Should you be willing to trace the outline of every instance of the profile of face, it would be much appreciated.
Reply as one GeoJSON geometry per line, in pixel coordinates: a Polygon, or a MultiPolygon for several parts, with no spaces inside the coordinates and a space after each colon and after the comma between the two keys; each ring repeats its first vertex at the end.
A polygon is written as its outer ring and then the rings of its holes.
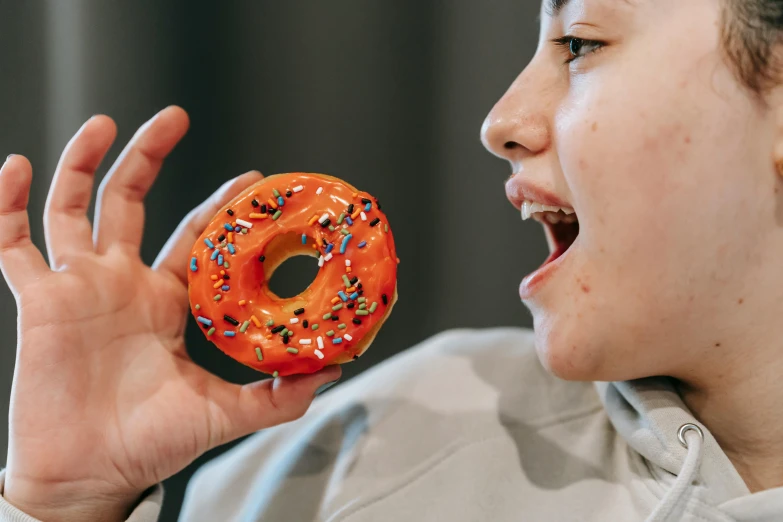
{"type": "Polygon", "coordinates": [[[693,380],[727,371],[735,362],[752,357],[758,344],[769,343],[781,323],[777,308],[783,300],[783,193],[775,167],[775,151],[780,148],[780,110],[775,103],[763,103],[738,80],[724,52],[721,35],[723,0],[545,0],[541,15],[541,33],[535,56],[489,113],[482,129],[482,141],[492,153],[509,161],[512,175],[505,186],[510,200],[520,209],[525,199],[550,206],[547,212],[533,215],[543,222],[553,256],[536,272],[526,277],[520,288],[521,298],[533,314],[538,355],[553,374],[572,380],[623,380],[663,374],[693,380]],[[575,210],[575,223],[547,221],[569,221],[557,206],[575,210]]]}

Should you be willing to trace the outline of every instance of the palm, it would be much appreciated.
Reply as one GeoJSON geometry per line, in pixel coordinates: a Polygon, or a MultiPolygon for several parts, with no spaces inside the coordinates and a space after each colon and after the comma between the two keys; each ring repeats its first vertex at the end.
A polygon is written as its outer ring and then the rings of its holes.
{"type": "Polygon", "coordinates": [[[187,216],[152,267],[145,266],[137,255],[144,209],[141,200],[161,164],[153,159],[164,157],[184,133],[187,120],[180,110],[168,109],[136,136],[101,186],[94,239],[89,236],[90,224],[78,209],[86,209],[84,183],[85,171],[93,172],[114,137],[110,120],[88,123],[71,143],[61,161],[46,208],[47,243],[52,271],[31,243],[25,210],[30,183],[29,164],[22,158],[13,158],[4,165],[0,181],[0,249],[3,272],[15,292],[19,309],[19,351],[13,388],[7,496],[16,480],[90,485],[101,489],[100,493],[121,495],[142,490],[182,469],[205,450],[260,428],[295,418],[305,412],[315,388],[340,374],[337,368],[311,376],[282,379],[274,388],[269,381],[242,386],[227,383],[194,364],[186,353],[183,335],[188,313],[186,270],[189,248],[217,209],[240,190],[261,178],[257,173],[246,173],[187,216]],[[103,205],[110,205],[119,222],[101,223],[100,214],[103,205]],[[131,168],[135,154],[143,156],[148,168],[131,168]]]}

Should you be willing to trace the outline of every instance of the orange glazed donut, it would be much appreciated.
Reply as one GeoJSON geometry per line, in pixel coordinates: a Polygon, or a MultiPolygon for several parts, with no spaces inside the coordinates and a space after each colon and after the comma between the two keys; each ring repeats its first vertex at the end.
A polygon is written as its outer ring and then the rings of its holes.
{"type": "Polygon", "coordinates": [[[245,190],[217,214],[192,249],[188,280],[191,310],[208,338],[226,354],[246,365],[276,377],[317,371],[328,365],[345,363],[357,358],[366,350],[389,315],[397,297],[396,277],[398,260],[391,230],[377,200],[336,178],[322,174],[290,173],[269,176],[245,190]],[[298,255],[317,256],[320,269],[313,283],[298,296],[283,300],[269,289],[268,282],[276,268],[289,258],[298,255]]]}

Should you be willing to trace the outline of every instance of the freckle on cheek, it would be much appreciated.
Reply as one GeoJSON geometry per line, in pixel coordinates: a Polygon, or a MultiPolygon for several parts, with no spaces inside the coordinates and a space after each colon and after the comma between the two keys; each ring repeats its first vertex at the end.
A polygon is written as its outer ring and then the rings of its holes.
{"type": "Polygon", "coordinates": [[[591,129],[594,133],[596,131],[598,127],[597,122],[593,122],[592,127],[591,125],[591,129]]]}
{"type": "Polygon", "coordinates": [[[590,291],[590,287],[587,285],[583,283],[581,286],[582,291],[585,293],[589,293],[590,291]]]}
{"type": "Polygon", "coordinates": [[[684,143],[689,144],[691,143],[691,139],[690,136],[685,136],[684,141],[684,143]]]}
{"type": "Polygon", "coordinates": [[[739,298],[738,303],[739,305],[740,303],[740,305],[744,303],[744,299],[743,298],[739,298]]]}

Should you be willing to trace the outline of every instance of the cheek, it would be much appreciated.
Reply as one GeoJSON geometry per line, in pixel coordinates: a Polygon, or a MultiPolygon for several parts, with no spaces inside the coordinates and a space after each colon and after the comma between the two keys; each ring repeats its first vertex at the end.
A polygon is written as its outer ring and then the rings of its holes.
{"type": "Polygon", "coordinates": [[[736,274],[758,248],[755,219],[749,217],[760,198],[752,178],[766,149],[762,131],[736,132],[748,128],[753,116],[741,97],[729,101],[684,81],[641,98],[604,90],[558,120],[557,153],[580,220],[580,242],[570,274],[562,279],[551,301],[535,315],[543,330],[538,338],[540,358],[553,373],[565,378],[632,378],[639,368],[666,370],[662,364],[675,364],[688,345],[696,345],[703,340],[691,337],[694,317],[720,317],[718,308],[726,298],[734,305],[741,292],[736,274]],[[643,349],[668,334],[667,355],[663,358],[657,349],[643,349]]]}
{"type": "Polygon", "coordinates": [[[670,232],[685,217],[682,210],[688,208],[687,201],[699,188],[694,179],[689,180],[680,174],[692,159],[693,137],[685,124],[677,121],[656,121],[645,107],[634,106],[630,112],[617,108],[617,100],[598,100],[585,115],[572,125],[560,141],[562,148],[559,152],[564,173],[572,190],[575,205],[579,214],[583,247],[589,250],[596,260],[622,260],[624,265],[633,260],[640,269],[652,251],[666,245],[665,251],[677,256],[687,244],[664,244],[675,239],[670,232]]]}

